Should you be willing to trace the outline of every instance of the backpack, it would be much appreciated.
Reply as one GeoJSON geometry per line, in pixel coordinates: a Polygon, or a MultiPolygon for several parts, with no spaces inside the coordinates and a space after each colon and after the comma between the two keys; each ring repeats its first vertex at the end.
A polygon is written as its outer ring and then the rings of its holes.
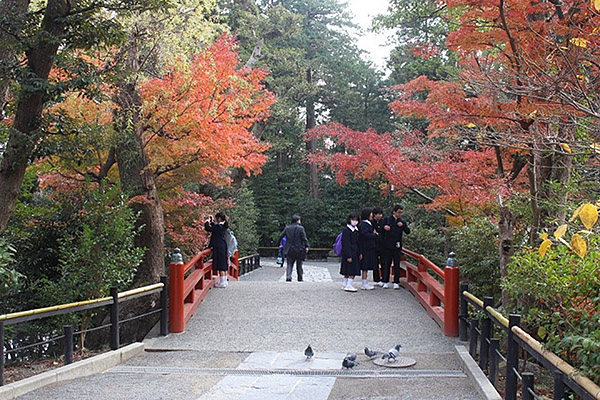
{"type": "Polygon", "coordinates": [[[225,233],[225,240],[227,244],[228,254],[230,257],[234,255],[235,251],[238,250],[238,243],[236,238],[232,230],[231,229],[227,229],[225,233]]]}
{"type": "Polygon", "coordinates": [[[340,233],[336,238],[334,242],[332,247],[334,252],[337,255],[335,256],[341,257],[342,255],[342,233],[340,233]]]}

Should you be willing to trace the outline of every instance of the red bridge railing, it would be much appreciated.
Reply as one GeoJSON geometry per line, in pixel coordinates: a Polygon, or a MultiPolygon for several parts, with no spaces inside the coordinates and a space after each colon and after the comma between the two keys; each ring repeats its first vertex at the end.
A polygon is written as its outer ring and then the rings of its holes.
{"type": "Polygon", "coordinates": [[[403,248],[403,253],[417,265],[406,260],[402,260],[400,272],[400,283],[411,292],[427,312],[442,329],[446,336],[458,336],[459,274],[459,269],[452,252],[447,264],[451,264],[442,269],[422,255],[403,248]]]}
{"type": "MultiPolygon", "coordinates": [[[[171,261],[169,269],[169,331],[173,333],[179,333],[184,331],[185,325],[194,313],[209,291],[214,285],[219,276],[213,275],[211,253],[211,249],[206,249],[197,255],[185,264],[181,261],[171,261]]],[[[230,257],[231,261],[228,270],[228,276],[229,280],[238,280],[239,272],[238,251],[236,250],[234,255],[230,257]]]]}

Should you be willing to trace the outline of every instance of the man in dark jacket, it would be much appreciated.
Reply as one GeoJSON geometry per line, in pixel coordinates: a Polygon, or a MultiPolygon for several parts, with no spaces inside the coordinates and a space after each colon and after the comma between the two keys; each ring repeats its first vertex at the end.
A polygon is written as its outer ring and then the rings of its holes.
{"type": "Polygon", "coordinates": [[[294,263],[297,265],[297,273],[299,282],[303,281],[303,274],[302,263],[306,256],[309,246],[304,227],[301,225],[300,216],[294,215],[291,219],[291,224],[285,227],[285,228],[280,235],[279,242],[281,242],[282,238],[286,237],[285,245],[283,248],[283,255],[287,260],[286,277],[286,281],[290,282],[292,279],[292,274],[294,263]]]}
{"type": "Polygon", "coordinates": [[[389,288],[389,281],[390,269],[392,261],[394,266],[394,289],[399,289],[400,268],[400,264],[402,249],[402,239],[404,233],[409,234],[410,230],[406,221],[402,219],[403,207],[399,205],[393,206],[392,214],[384,219],[383,224],[383,231],[384,233],[382,241],[383,252],[382,269],[382,276],[383,288],[389,288]]]}

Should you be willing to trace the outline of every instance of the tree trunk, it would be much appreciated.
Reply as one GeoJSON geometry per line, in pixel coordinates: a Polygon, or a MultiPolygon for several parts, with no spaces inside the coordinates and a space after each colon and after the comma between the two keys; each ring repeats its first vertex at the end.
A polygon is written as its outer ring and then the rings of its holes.
{"type": "MultiPolygon", "coordinates": [[[[310,195],[312,200],[319,200],[320,195],[317,166],[314,164],[308,164],[309,173],[310,195]]],[[[306,131],[307,131],[316,127],[315,101],[313,96],[308,96],[306,102],[306,131]]],[[[314,154],[317,150],[317,146],[316,139],[312,139],[306,144],[307,154],[314,154]]],[[[306,76],[308,85],[312,84],[312,69],[308,67],[306,76]]]]}
{"type": "Polygon", "coordinates": [[[552,176],[553,160],[552,150],[548,148],[542,140],[539,140],[534,143],[534,148],[530,157],[530,167],[528,171],[530,184],[530,202],[532,213],[532,224],[529,241],[532,246],[538,238],[538,234],[543,227],[548,219],[548,201],[550,198],[550,189],[548,185],[552,176]]]}
{"type": "MultiPolygon", "coordinates": [[[[30,158],[38,140],[40,122],[46,95],[44,90],[36,91],[21,91],[13,124],[6,147],[0,165],[0,218],[0,234],[4,231],[12,213],[30,158]]],[[[41,25],[42,33],[36,43],[26,51],[27,66],[31,73],[29,78],[30,84],[26,81],[23,87],[40,87],[40,82],[47,82],[60,42],[59,38],[63,33],[65,26],[64,16],[70,11],[70,1],[64,0],[50,0],[47,5],[41,25]]]]}
{"type": "MultiPolygon", "coordinates": [[[[165,269],[164,228],[164,222],[163,213],[153,173],[149,168],[149,158],[145,150],[140,125],[140,113],[142,102],[141,95],[136,81],[120,83],[118,92],[114,99],[118,107],[114,112],[115,129],[120,135],[115,152],[121,183],[123,191],[129,196],[131,207],[140,214],[136,225],[144,227],[135,239],[136,246],[147,249],[144,258],[135,275],[133,287],[137,287],[158,282],[165,269]]],[[[129,339],[139,340],[148,332],[156,321],[155,317],[145,320],[135,320],[124,326],[122,332],[123,336],[129,339]]],[[[139,301],[126,302],[123,308],[124,319],[127,315],[140,314],[157,302],[155,297],[142,297],[139,301]]],[[[137,49],[137,38],[133,37],[128,44],[129,48],[126,61],[129,65],[129,71],[137,71],[137,60],[139,56],[137,49]]]]}
{"type": "Polygon", "coordinates": [[[23,27],[15,25],[22,22],[21,17],[27,12],[29,4],[29,0],[0,0],[0,65],[6,70],[0,70],[0,115],[8,102],[9,92],[9,88],[12,81],[8,70],[10,70],[17,65],[16,54],[14,47],[15,43],[13,33],[18,33],[14,27],[18,29],[23,27]]]}

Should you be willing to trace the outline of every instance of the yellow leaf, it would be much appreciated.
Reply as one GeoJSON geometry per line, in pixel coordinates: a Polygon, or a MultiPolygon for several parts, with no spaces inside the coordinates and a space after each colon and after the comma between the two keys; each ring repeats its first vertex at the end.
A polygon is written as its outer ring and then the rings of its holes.
{"type": "Polygon", "coordinates": [[[572,151],[570,147],[567,143],[560,143],[560,147],[566,152],[568,153],[572,153],[572,151]]]}
{"type": "Polygon", "coordinates": [[[598,219],[598,208],[592,204],[588,203],[583,205],[583,206],[579,213],[579,216],[586,229],[591,229],[596,223],[598,219]]]}
{"type": "Polygon", "coordinates": [[[600,11],[600,0],[592,0],[592,6],[598,11],[600,11]]]}
{"type": "Polygon", "coordinates": [[[542,340],[546,338],[547,333],[544,327],[542,326],[541,325],[538,329],[538,333],[537,331],[538,337],[540,337],[542,340]]]}
{"type": "Polygon", "coordinates": [[[596,143],[593,144],[589,146],[597,153],[600,153],[600,144],[596,143]]]}
{"type": "Polygon", "coordinates": [[[587,244],[583,238],[578,234],[574,234],[571,241],[572,250],[582,258],[586,255],[587,251],[587,244]]]}
{"type": "Polygon", "coordinates": [[[571,38],[570,41],[572,44],[578,47],[585,48],[587,47],[587,40],[583,38],[571,38]]]}
{"type": "Polygon", "coordinates": [[[578,74],[575,76],[580,80],[586,82],[584,83],[588,83],[589,81],[589,79],[585,76],[578,74]]]}
{"type": "Polygon", "coordinates": [[[545,232],[541,234],[540,237],[542,239],[548,239],[548,233],[545,232]]]}
{"type": "Polygon", "coordinates": [[[545,239],[540,246],[539,251],[540,256],[543,257],[544,257],[547,250],[552,245],[552,241],[549,239],[545,239]]]}
{"type": "Polygon", "coordinates": [[[470,128],[474,128],[477,126],[473,123],[469,123],[465,125],[467,126],[466,127],[470,128]]]}
{"type": "Polygon", "coordinates": [[[579,215],[584,205],[583,203],[582,205],[580,205],[569,220],[569,222],[573,222],[579,215]]]}
{"type": "Polygon", "coordinates": [[[582,63],[583,65],[588,67],[592,66],[592,63],[590,61],[586,60],[582,61],[582,63]]]}
{"type": "Polygon", "coordinates": [[[539,110],[535,110],[531,112],[528,115],[529,118],[534,118],[538,111],[539,110]]]}
{"type": "Polygon", "coordinates": [[[557,240],[564,236],[567,230],[567,224],[562,224],[564,225],[559,226],[557,230],[554,232],[554,236],[557,240]]]}

